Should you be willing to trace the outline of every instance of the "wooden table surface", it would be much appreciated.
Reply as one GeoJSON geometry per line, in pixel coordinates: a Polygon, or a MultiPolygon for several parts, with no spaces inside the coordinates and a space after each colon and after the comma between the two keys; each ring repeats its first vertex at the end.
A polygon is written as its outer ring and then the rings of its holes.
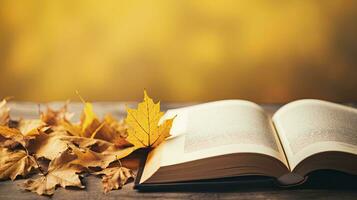
{"type": "MultiPolygon", "coordinates": [[[[357,191],[356,187],[344,187],[310,188],[287,189],[275,188],[243,188],[233,186],[229,188],[220,188],[209,190],[171,191],[151,192],[139,192],[133,189],[133,183],[127,184],[120,190],[116,190],[112,191],[107,194],[103,194],[102,190],[102,186],[100,178],[93,176],[89,176],[84,179],[86,188],[82,190],[78,189],[68,189],[58,188],[55,193],[51,198],[55,200],[58,199],[94,200],[105,199],[209,199],[290,199],[357,199],[357,191]]],[[[4,181],[0,182],[0,200],[25,199],[48,199],[48,197],[38,195],[34,193],[21,190],[18,184],[24,182],[23,178],[15,181],[4,181]]],[[[39,114],[39,109],[44,110],[46,106],[28,102],[14,102],[10,104],[12,117],[16,118],[20,117],[25,118],[38,118],[39,114]]],[[[125,116],[125,105],[133,105],[133,103],[103,102],[94,103],[94,109],[100,118],[106,113],[110,112],[116,117],[121,118],[125,116]]],[[[74,120],[78,120],[82,107],[82,103],[70,103],[69,110],[75,112],[74,120]]],[[[140,155],[133,154],[127,163],[131,167],[136,168],[140,155]]],[[[274,113],[280,106],[278,105],[263,105],[264,109],[270,114],[274,113]]],[[[164,104],[162,109],[174,108],[188,105],[190,104],[164,104]]],[[[53,108],[57,108],[64,104],[60,102],[48,103],[53,108]]],[[[323,179],[326,181],[334,182],[334,180],[323,179]]],[[[349,104],[355,107],[357,104],[349,104]]]]}

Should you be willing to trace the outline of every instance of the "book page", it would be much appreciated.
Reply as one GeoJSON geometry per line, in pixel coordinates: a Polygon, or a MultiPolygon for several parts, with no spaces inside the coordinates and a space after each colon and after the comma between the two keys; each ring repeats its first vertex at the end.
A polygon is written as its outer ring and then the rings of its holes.
{"type": "Polygon", "coordinates": [[[177,116],[170,133],[176,137],[166,142],[161,161],[162,166],[170,165],[189,161],[226,154],[239,153],[255,153],[266,154],[276,158],[285,164],[287,163],[281,147],[280,143],[270,119],[261,107],[251,102],[238,100],[224,100],[169,111],[164,117],[177,116]]]}
{"type": "Polygon", "coordinates": [[[275,113],[273,120],[287,157],[292,170],[300,162],[304,159],[314,154],[329,151],[340,151],[355,154],[357,154],[357,109],[352,108],[324,101],[316,100],[300,100],[288,104],[284,106],[275,113]]]}

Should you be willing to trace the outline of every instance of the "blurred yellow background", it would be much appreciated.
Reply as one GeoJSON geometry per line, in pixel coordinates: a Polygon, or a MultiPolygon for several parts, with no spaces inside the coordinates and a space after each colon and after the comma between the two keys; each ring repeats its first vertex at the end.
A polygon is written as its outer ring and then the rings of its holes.
{"type": "Polygon", "coordinates": [[[187,1],[181,0],[135,1],[122,1],[60,0],[56,1],[26,0],[0,0],[0,97],[15,96],[15,100],[45,101],[70,99],[78,100],[74,90],[79,90],[82,96],[91,101],[109,100],[114,101],[141,100],[143,87],[156,99],[173,102],[194,101],[205,101],[232,98],[248,99],[258,102],[284,102],[299,98],[318,98],[335,101],[357,101],[357,1],[328,1],[238,1],[187,1]]]}

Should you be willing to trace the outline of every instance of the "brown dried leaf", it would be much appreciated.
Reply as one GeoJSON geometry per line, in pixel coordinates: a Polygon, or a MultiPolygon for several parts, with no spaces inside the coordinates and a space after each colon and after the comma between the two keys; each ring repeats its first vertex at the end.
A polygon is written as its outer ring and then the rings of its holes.
{"type": "Polygon", "coordinates": [[[104,191],[104,193],[106,193],[114,189],[118,189],[124,186],[130,179],[134,179],[135,175],[134,174],[130,169],[123,167],[113,167],[111,168],[107,168],[101,171],[95,173],[93,174],[99,175],[104,174],[102,178],[102,182],[104,191]]]}
{"type": "Polygon", "coordinates": [[[99,153],[100,153],[108,149],[108,148],[112,148],[112,146],[116,146],[114,144],[100,139],[94,139],[82,137],[74,136],[64,136],[66,137],[62,137],[61,140],[69,142],[81,148],[87,148],[99,153]]]}
{"type": "Polygon", "coordinates": [[[41,115],[41,120],[48,125],[52,126],[56,126],[60,124],[64,121],[68,121],[72,118],[73,114],[74,113],[69,113],[67,108],[68,106],[68,101],[65,105],[58,110],[54,110],[49,107],[48,106],[46,112],[42,112],[41,115]]]}
{"type": "Polygon", "coordinates": [[[24,136],[35,136],[39,135],[39,131],[42,130],[44,131],[46,128],[45,123],[38,119],[34,119],[28,120],[30,119],[23,119],[19,121],[18,127],[17,127],[24,136]]]}
{"type": "Polygon", "coordinates": [[[114,160],[114,158],[120,159],[125,157],[127,156],[137,149],[137,147],[133,146],[122,149],[115,146],[116,145],[111,145],[113,146],[110,146],[104,151],[101,153],[104,155],[111,158],[113,162],[114,160]]]}
{"type": "Polygon", "coordinates": [[[70,122],[64,121],[63,120],[59,126],[63,128],[65,130],[70,134],[74,136],[77,136],[82,137],[82,134],[80,125],[77,125],[70,122]]]}
{"type": "Polygon", "coordinates": [[[1,147],[5,147],[12,148],[20,144],[24,147],[28,145],[27,144],[30,138],[32,138],[33,137],[25,136],[19,131],[20,130],[14,128],[10,128],[6,126],[0,126],[0,145],[1,147]]]}
{"type": "Polygon", "coordinates": [[[127,141],[126,142],[127,132],[127,127],[124,121],[119,121],[117,120],[112,116],[108,114],[104,117],[103,126],[96,134],[95,134],[93,138],[100,139],[113,143],[119,148],[124,148],[128,147],[133,145],[127,141]]]}
{"type": "Polygon", "coordinates": [[[20,150],[10,151],[9,149],[5,148],[0,148],[0,179],[6,179],[10,178],[11,180],[15,180],[17,176],[22,175],[20,176],[25,176],[30,173],[32,169],[37,167],[33,157],[27,154],[24,150],[20,150]]]}
{"type": "Polygon", "coordinates": [[[28,151],[35,155],[37,156],[35,157],[43,157],[47,159],[52,160],[57,157],[68,148],[68,142],[61,139],[68,136],[68,133],[64,131],[56,131],[48,134],[41,132],[39,134],[36,138],[31,141],[29,146],[28,147],[28,151]]]}
{"type": "Polygon", "coordinates": [[[109,165],[111,161],[106,158],[105,156],[100,153],[95,152],[89,149],[74,147],[76,146],[71,146],[71,148],[76,155],[77,157],[77,159],[72,162],[75,164],[77,164],[87,168],[92,167],[98,167],[105,168],[109,165]]]}
{"type": "Polygon", "coordinates": [[[99,167],[103,169],[109,166],[109,164],[117,159],[120,159],[127,156],[135,150],[135,147],[130,147],[123,149],[116,149],[115,147],[111,147],[104,151],[100,153],[98,153],[89,149],[83,148],[79,148],[73,145],[69,145],[73,151],[77,156],[77,159],[72,162],[73,163],[82,166],[86,168],[93,167],[99,167]]]}
{"type": "Polygon", "coordinates": [[[74,165],[70,162],[76,157],[70,153],[68,149],[49,163],[48,172],[44,175],[36,179],[27,180],[21,185],[25,189],[34,192],[40,195],[53,195],[57,185],[64,188],[68,186],[72,186],[81,188],[85,188],[81,183],[81,182],[77,173],[81,172],[83,169],[77,165],[74,165]]]}
{"type": "MultiPolygon", "coordinates": [[[[110,164],[105,162],[111,162],[112,159],[108,159],[108,154],[120,154],[120,152],[123,152],[122,149],[117,148],[114,144],[103,140],[75,136],[71,136],[65,131],[61,131],[57,130],[48,134],[41,132],[35,139],[31,140],[30,144],[28,147],[29,152],[33,153],[38,157],[43,157],[52,160],[65,150],[70,146],[74,147],[75,152],[80,149],[83,153],[79,152],[78,151],[78,155],[82,155],[88,148],[87,156],[78,158],[83,159],[83,162],[87,162],[88,158],[88,154],[93,155],[89,160],[93,161],[89,164],[81,164],[87,167],[96,167],[91,164],[95,163],[101,159],[105,159],[104,164],[110,164]],[[81,148],[77,148],[77,146],[81,148]]],[[[103,166],[102,164],[98,166],[103,166]]]]}

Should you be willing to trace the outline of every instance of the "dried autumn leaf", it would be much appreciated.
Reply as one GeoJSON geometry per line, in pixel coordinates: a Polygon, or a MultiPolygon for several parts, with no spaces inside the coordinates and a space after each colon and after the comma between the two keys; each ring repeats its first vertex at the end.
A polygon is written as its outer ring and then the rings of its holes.
{"type": "Polygon", "coordinates": [[[127,130],[126,132],[127,127],[124,121],[118,121],[112,116],[108,114],[104,117],[103,125],[101,129],[95,134],[93,138],[100,139],[110,142],[114,144],[118,147],[120,148],[124,148],[128,147],[132,145],[125,139],[127,136],[127,130]]]}
{"type": "Polygon", "coordinates": [[[67,150],[61,154],[61,155],[50,162],[47,173],[39,178],[35,179],[26,180],[22,185],[23,189],[34,192],[40,195],[53,195],[57,185],[64,188],[68,186],[72,186],[82,188],[84,188],[80,181],[78,173],[82,171],[83,169],[77,165],[73,165],[71,162],[75,157],[74,155],[70,154],[69,150],[67,150]]]}
{"type": "Polygon", "coordinates": [[[78,148],[74,146],[71,146],[71,148],[77,157],[77,159],[72,162],[75,164],[77,164],[82,166],[86,168],[93,167],[98,167],[105,168],[109,165],[111,161],[107,160],[107,158],[103,155],[100,153],[95,152],[89,149],[82,148],[78,148]]]}
{"type": "Polygon", "coordinates": [[[72,124],[71,122],[63,121],[62,120],[60,127],[61,127],[69,133],[74,136],[78,136],[82,137],[81,127],[80,125],[72,124]]]}
{"type": "Polygon", "coordinates": [[[111,148],[104,151],[100,153],[84,148],[79,148],[73,145],[69,145],[77,157],[78,158],[71,163],[76,164],[82,166],[86,168],[93,167],[99,167],[104,169],[105,168],[109,166],[109,164],[118,159],[125,157],[134,151],[135,149],[134,147],[130,147],[125,149],[116,149],[111,148]]]}
{"type": "Polygon", "coordinates": [[[10,109],[7,105],[7,101],[5,99],[0,102],[0,126],[4,126],[8,124],[10,117],[9,115],[10,109]]]}
{"type": "Polygon", "coordinates": [[[20,131],[20,130],[14,128],[10,128],[6,126],[0,126],[0,146],[3,147],[7,147],[12,148],[16,146],[17,144],[21,144],[23,147],[27,146],[27,144],[29,140],[31,137],[27,136],[24,136],[20,131]]]}
{"type": "Polygon", "coordinates": [[[104,118],[104,122],[110,127],[114,129],[116,133],[120,135],[122,137],[127,137],[127,131],[126,133],[127,126],[124,121],[119,121],[115,119],[112,115],[108,114],[106,114],[104,118]]]}
{"type": "Polygon", "coordinates": [[[10,151],[9,149],[5,148],[0,148],[0,179],[6,179],[10,178],[11,180],[15,180],[17,176],[22,175],[20,176],[25,176],[30,173],[32,169],[37,167],[35,163],[34,158],[26,153],[24,150],[20,150],[10,151]]]}
{"type": "MultiPolygon", "coordinates": [[[[112,143],[102,140],[68,135],[66,131],[58,131],[58,130],[48,134],[46,133],[40,133],[36,138],[32,140],[27,150],[38,157],[43,157],[51,160],[58,156],[61,152],[65,151],[68,147],[73,145],[73,144],[77,146],[81,149],[88,149],[95,152],[92,154],[102,153],[96,160],[109,157],[107,155],[116,154],[120,154],[120,152],[123,152],[123,149],[118,148],[112,143]]],[[[90,159],[93,160],[94,158],[90,159]]]]}
{"type": "Polygon", "coordinates": [[[31,141],[29,146],[28,147],[28,151],[35,155],[37,156],[35,157],[43,157],[52,160],[57,157],[68,148],[68,142],[64,141],[63,138],[68,136],[68,133],[64,131],[54,131],[56,132],[49,133],[49,134],[41,132],[39,134],[36,138],[31,141]]]}
{"type": "Polygon", "coordinates": [[[48,125],[55,126],[56,126],[62,123],[60,122],[66,121],[66,122],[70,120],[73,115],[73,113],[69,113],[67,109],[68,105],[68,101],[65,105],[58,110],[54,110],[49,107],[48,106],[46,112],[42,112],[41,115],[41,120],[48,125]]]}
{"type": "MultiPolygon", "coordinates": [[[[81,148],[87,148],[99,153],[100,153],[108,149],[116,148],[114,147],[116,146],[112,143],[99,139],[95,139],[82,137],[74,136],[65,136],[61,138],[61,140],[66,141],[68,144],[69,142],[81,148]]],[[[117,150],[119,150],[118,148],[117,150]]]]}
{"type": "Polygon", "coordinates": [[[27,146],[29,141],[39,135],[41,131],[44,131],[48,128],[44,126],[44,123],[39,120],[20,120],[19,125],[15,128],[10,128],[6,126],[0,126],[0,146],[3,147],[7,147],[12,148],[16,146],[17,144],[21,144],[25,149],[27,146]]]}
{"type": "Polygon", "coordinates": [[[104,193],[106,193],[114,189],[118,189],[125,185],[128,181],[129,180],[134,178],[135,176],[133,172],[129,169],[121,166],[119,167],[117,167],[107,168],[101,171],[95,173],[93,174],[99,175],[104,174],[102,178],[102,182],[104,191],[104,193]]]}
{"type": "Polygon", "coordinates": [[[127,117],[125,120],[128,125],[128,136],[126,139],[131,143],[138,148],[145,147],[154,147],[161,143],[166,138],[170,136],[170,131],[174,118],[166,120],[161,124],[159,124],[160,120],[164,113],[160,111],[160,103],[155,104],[151,98],[147,94],[144,90],[144,101],[138,105],[138,109],[127,109],[127,117]]]}
{"type": "Polygon", "coordinates": [[[29,119],[24,119],[19,121],[18,127],[17,127],[24,136],[35,136],[39,134],[39,130],[43,128],[45,128],[45,123],[38,119],[34,119],[28,120],[29,119]]]}
{"type": "Polygon", "coordinates": [[[105,156],[106,158],[106,160],[111,161],[108,163],[110,163],[118,159],[119,159],[123,158],[127,156],[137,149],[135,146],[128,147],[124,149],[119,149],[114,145],[115,146],[110,146],[104,151],[101,154],[105,156]]]}

